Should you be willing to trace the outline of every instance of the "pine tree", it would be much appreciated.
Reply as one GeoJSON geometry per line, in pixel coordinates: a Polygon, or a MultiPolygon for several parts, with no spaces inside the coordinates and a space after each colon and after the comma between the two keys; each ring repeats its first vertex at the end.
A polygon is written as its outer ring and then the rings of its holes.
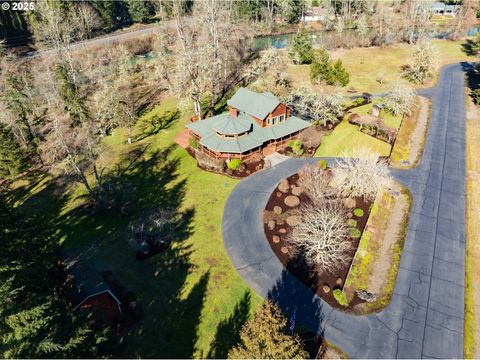
{"type": "Polygon", "coordinates": [[[233,359],[251,358],[262,359],[301,359],[308,358],[308,354],[303,348],[303,344],[298,335],[288,335],[287,319],[282,313],[279,307],[267,301],[261,307],[253,319],[249,320],[243,327],[240,334],[241,342],[235,347],[229,351],[228,358],[233,359]]]}
{"type": "Polygon", "coordinates": [[[85,105],[84,99],[80,93],[80,90],[71,75],[67,63],[59,63],[56,68],[56,74],[60,84],[59,93],[64,103],[65,111],[69,114],[72,125],[76,126],[88,119],[88,111],[85,105]]]}
{"type": "Polygon", "coordinates": [[[303,26],[302,26],[294,36],[291,44],[288,51],[288,55],[294,64],[310,64],[314,59],[314,54],[312,46],[312,41],[310,36],[307,32],[303,26]]]}
{"type": "Polygon", "coordinates": [[[152,8],[148,2],[140,0],[127,0],[128,9],[132,19],[134,23],[143,22],[144,22],[148,20],[152,12],[152,8]]]}
{"type": "Polygon", "coordinates": [[[12,133],[7,127],[0,123],[0,178],[6,178],[14,176],[20,173],[25,167],[24,156],[20,148],[20,147],[12,133]]]}
{"type": "Polygon", "coordinates": [[[339,84],[344,87],[345,86],[349,83],[349,74],[343,65],[341,61],[342,60],[338,60],[334,63],[333,68],[333,75],[334,73],[335,82],[339,84]]]}
{"type": "Polygon", "coordinates": [[[6,358],[58,358],[97,357],[104,356],[104,347],[107,337],[107,329],[95,329],[91,319],[84,314],[72,312],[71,308],[58,296],[55,272],[56,257],[59,250],[58,241],[50,230],[49,225],[40,219],[29,218],[18,213],[9,207],[0,194],[0,261],[2,265],[0,275],[0,354],[6,358]]]}

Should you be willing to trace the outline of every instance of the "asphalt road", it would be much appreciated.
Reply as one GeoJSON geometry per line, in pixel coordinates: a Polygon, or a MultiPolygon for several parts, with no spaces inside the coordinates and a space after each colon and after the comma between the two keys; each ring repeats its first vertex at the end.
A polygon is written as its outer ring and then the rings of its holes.
{"type": "Polygon", "coordinates": [[[413,201],[409,224],[394,292],[391,303],[380,313],[363,316],[353,316],[333,309],[292,275],[286,271],[271,249],[263,230],[262,213],[271,193],[280,180],[294,173],[308,161],[316,163],[317,159],[290,159],[272,168],[256,174],[242,181],[236,186],[225,205],[222,226],[224,243],[233,264],[239,274],[261,297],[273,299],[278,302],[287,316],[291,316],[296,308],[297,323],[316,331],[348,353],[353,358],[463,358],[465,242],[465,116],[464,71],[460,63],[443,67],[437,87],[419,92],[432,98],[432,113],[421,164],[413,170],[392,171],[393,175],[411,190],[413,201]]]}
{"type": "MultiPolygon", "coordinates": [[[[154,24],[139,29],[133,30],[125,30],[124,32],[120,32],[109,34],[91,39],[78,42],[71,44],[70,49],[75,50],[81,48],[87,48],[93,46],[106,45],[116,41],[122,40],[133,39],[142,36],[153,34],[158,30],[159,24],[154,24]]],[[[50,55],[55,53],[58,51],[55,49],[43,49],[31,52],[27,55],[18,58],[18,59],[31,58],[37,57],[45,55],[50,55]]]]}

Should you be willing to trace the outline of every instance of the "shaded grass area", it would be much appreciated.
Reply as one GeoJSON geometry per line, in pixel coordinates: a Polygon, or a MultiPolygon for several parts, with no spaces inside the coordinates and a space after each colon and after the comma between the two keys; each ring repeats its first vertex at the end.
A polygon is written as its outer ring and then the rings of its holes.
{"type": "Polygon", "coordinates": [[[387,306],[393,294],[406,232],[412,198],[408,190],[399,184],[397,186],[401,191],[398,199],[385,190],[378,195],[374,203],[364,232],[361,239],[345,283],[344,291],[348,299],[352,299],[356,290],[364,290],[371,291],[372,281],[384,285],[379,287],[380,291],[375,291],[376,301],[359,304],[354,310],[355,313],[362,314],[379,311],[387,306]],[[401,216],[400,227],[397,233],[388,233],[389,224],[401,216]],[[384,264],[390,267],[380,274],[375,262],[384,261],[385,255],[390,258],[384,264]],[[395,213],[394,208],[399,201],[404,202],[402,213],[395,213]],[[385,247],[387,243],[391,241],[391,246],[385,247]],[[392,242],[391,237],[396,237],[392,242]]]}
{"type": "Polygon", "coordinates": [[[467,95],[466,147],[466,167],[467,171],[466,188],[467,192],[466,205],[466,259],[465,263],[466,279],[465,297],[464,350],[464,358],[478,358],[480,353],[479,344],[479,332],[478,323],[480,319],[480,287],[478,284],[478,275],[480,271],[480,257],[479,259],[480,246],[480,159],[478,155],[478,149],[480,142],[480,129],[479,112],[475,110],[475,107],[467,95]]]}
{"type": "MultiPolygon", "coordinates": [[[[385,48],[375,47],[347,49],[343,49],[331,52],[332,58],[342,60],[343,63],[350,75],[350,83],[344,88],[334,90],[348,96],[347,89],[353,88],[358,93],[365,92],[376,93],[380,93],[385,91],[400,79],[401,82],[407,83],[417,88],[421,88],[431,86],[437,81],[437,77],[426,83],[422,84],[412,84],[401,78],[401,67],[407,64],[408,60],[412,53],[413,45],[405,44],[396,44],[385,48]]],[[[440,39],[436,39],[431,41],[437,49],[439,56],[438,55],[439,66],[455,62],[464,61],[474,61],[475,57],[471,54],[467,54],[462,45],[465,41],[452,41],[440,39]]],[[[294,87],[298,87],[303,85],[312,86],[309,77],[309,65],[294,65],[288,64],[287,71],[294,83],[294,87]]],[[[319,91],[320,87],[314,86],[319,91]]]]}
{"type": "Polygon", "coordinates": [[[332,132],[332,133],[324,137],[320,146],[316,151],[314,156],[323,157],[340,157],[346,154],[351,154],[356,149],[360,147],[365,147],[370,148],[373,152],[377,153],[381,156],[389,156],[391,147],[389,144],[359,131],[359,127],[348,122],[347,118],[344,119],[332,132]]]}
{"type": "Polygon", "coordinates": [[[412,168],[418,165],[423,151],[425,140],[429,125],[431,109],[431,100],[424,99],[429,104],[423,105],[428,107],[428,119],[426,119],[426,124],[419,123],[420,115],[422,109],[420,107],[421,101],[417,99],[415,108],[413,112],[410,116],[405,116],[403,120],[394,145],[391,156],[391,165],[398,168],[412,168]],[[417,130],[420,136],[414,140],[414,134],[417,130]],[[417,128],[419,126],[425,126],[424,130],[417,128]],[[414,141],[419,143],[412,144],[414,141]],[[423,135],[419,133],[423,131],[423,135]]]}
{"type": "Polygon", "coordinates": [[[233,268],[224,247],[221,232],[221,220],[224,203],[237,181],[223,176],[201,171],[186,151],[173,144],[174,135],[186,125],[187,115],[179,112],[174,99],[164,103],[142,117],[134,132],[134,145],[126,144],[125,129],[118,129],[103,142],[102,161],[108,165],[105,183],[114,200],[111,209],[95,212],[85,204],[83,188],[67,179],[48,174],[30,177],[16,182],[9,198],[26,212],[42,213],[52,221],[59,238],[65,248],[80,247],[100,270],[111,270],[123,285],[135,294],[143,309],[143,319],[123,334],[121,352],[114,357],[190,358],[195,357],[224,357],[238,339],[237,331],[262,300],[252,293],[233,268]],[[136,250],[131,243],[130,224],[146,218],[151,212],[162,208],[175,209],[173,245],[166,252],[141,262],[135,259],[136,250]],[[162,118],[167,119],[169,126],[158,128],[162,118]]]}

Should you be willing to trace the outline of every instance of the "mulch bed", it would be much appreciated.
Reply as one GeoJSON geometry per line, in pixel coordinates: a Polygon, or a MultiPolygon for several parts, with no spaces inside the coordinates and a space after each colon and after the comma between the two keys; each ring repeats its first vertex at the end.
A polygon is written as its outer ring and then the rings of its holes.
{"type": "MultiPolygon", "coordinates": [[[[356,294],[347,307],[340,306],[333,296],[333,290],[337,288],[342,290],[352,261],[359,244],[361,238],[349,238],[353,245],[350,254],[350,263],[331,273],[324,273],[320,275],[308,266],[303,258],[299,256],[294,256],[289,252],[285,240],[291,232],[293,227],[289,225],[286,220],[276,220],[274,226],[265,217],[264,222],[264,231],[272,249],[287,270],[315,292],[333,307],[344,310],[347,310],[364,301],[358,298],[356,294]],[[327,293],[324,289],[325,285],[330,289],[327,293]]],[[[299,174],[295,174],[287,178],[290,185],[289,189],[285,192],[280,191],[278,187],[274,190],[269,199],[265,209],[269,213],[273,212],[275,207],[278,206],[282,208],[282,214],[298,215],[298,206],[311,200],[304,192],[297,196],[300,200],[300,205],[293,207],[288,207],[284,201],[286,197],[292,195],[292,189],[298,186],[299,174]]],[[[357,221],[357,227],[362,233],[366,225],[370,211],[372,202],[367,202],[360,198],[355,198],[355,208],[361,208],[364,213],[362,217],[358,217],[353,214],[354,207],[351,210],[351,217],[357,221]]]]}
{"type": "MultiPolygon", "coordinates": [[[[234,171],[226,167],[221,171],[216,169],[203,166],[197,162],[197,167],[203,170],[211,172],[228,176],[232,178],[239,179],[247,177],[258,171],[264,169],[264,161],[263,157],[260,159],[246,160],[243,162],[243,166],[234,171]]],[[[190,156],[192,156],[196,161],[195,154],[195,150],[188,146],[186,149],[190,156]]]]}

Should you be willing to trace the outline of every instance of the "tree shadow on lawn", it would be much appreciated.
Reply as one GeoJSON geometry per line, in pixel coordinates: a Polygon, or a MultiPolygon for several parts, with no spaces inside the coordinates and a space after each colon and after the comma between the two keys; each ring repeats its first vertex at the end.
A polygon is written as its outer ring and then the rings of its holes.
{"type": "Polygon", "coordinates": [[[462,50],[466,55],[471,56],[475,56],[477,55],[479,50],[480,50],[478,46],[473,40],[469,39],[468,39],[463,43],[461,44],[462,48],[462,50]]]}
{"type": "Polygon", "coordinates": [[[240,332],[243,326],[248,319],[251,302],[251,297],[250,292],[246,291],[240,301],[235,306],[233,313],[227,318],[223,320],[218,324],[213,342],[211,343],[207,358],[213,358],[218,359],[227,358],[229,350],[239,343],[240,339],[240,332]]]}
{"type": "Polygon", "coordinates": [[[200,318],[207,291],[210,274],[197,268],[190,260],[192,248],[186,241],[192,234],[192,220],[195,213],[194,209],[182,209],[186,182],[178,178],[177,169],[180,159],[171,157],[174,146],[154,153],[146,159],[144,153],[122,159],[119,166],[106,176],[104,185],[113,198],[110,206],[102,210],[95,210],[83,204],[66,211],[69,203],[80,200],[71,198],[71,184],[64,181],[50,183],[20,206],[34,212],[43,212],[51,220],[58,236],[64,238],[64,248],[80,247],[86,257],[94,263],[99,271],[110,270],[126,288],[134,293],[143,310],[143,319],[123,333],[119,340],[120,345],[113,357],[178,358],[189,358],[194,355],[200,318]],[[136,249],[132,246],[129,224],[146,218],[154,211],[166,208],[173,210],[176,214],[170,229],[173,244],[164,252],[144,261],[136,260],[136,249]],[[120,210],[127,200],[132,203],[131,211],[124,215],[120,210]],[[43,206],[31,206],[41,200],[43,206]]]}
{"type": "Polygon", "coordinates": [[[162,130],[169,128],[172,124],[172,123],[180,118],[181,112],[177,109],[174,111],[167,111],[160,115],[155,115],[147,120],[146,119],[139,122],[135,128],[135,132],[136,134],[133,139],[134,142],[137,142],[159,133],[162,130]]]}

